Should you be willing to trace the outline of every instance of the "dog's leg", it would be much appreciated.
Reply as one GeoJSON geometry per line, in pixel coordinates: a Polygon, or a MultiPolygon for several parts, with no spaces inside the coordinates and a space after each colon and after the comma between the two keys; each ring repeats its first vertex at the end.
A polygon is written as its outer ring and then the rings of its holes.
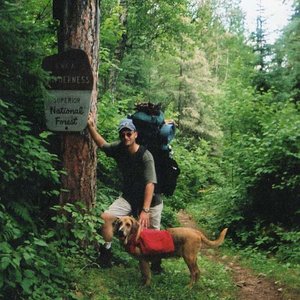
{"type": "Polygon", "coordinates": [[[150,266],[149,262],[143,259],[140,259],[139,262],[140,270],[142,275],[143,281],[144,286],[149,286],[151,281],[151,273],[150,266]]]}
{"type": "Polygon", "coordinates": [[[192,288],[195,283],[199,280],[200,272],[200,271],[197,264],[197,256],[199,247],[195,247],[193,244],[194,247],[190,247],[193,246],[189,243],[187,243],[184,248],[183,255],[182,255],[189,269],[190,273],[190,282],[188,286],[190,288],[192,288]]]}
{"type": "Polygon", "coordinates": [[[198,267],[196,259],[195,259],[191,257],[184,257],[184,259],[189,269],[190,273],[190,281],[188,287],[191,288],[192,288],[195,283],[199,280],[200,272],[199,268],[198,267]]]}

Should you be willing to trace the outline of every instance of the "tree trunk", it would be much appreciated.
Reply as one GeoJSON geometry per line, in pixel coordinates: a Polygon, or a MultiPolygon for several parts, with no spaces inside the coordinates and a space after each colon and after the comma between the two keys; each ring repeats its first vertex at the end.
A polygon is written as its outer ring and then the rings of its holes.
{"type": "MultiPolygon", "coordinates": [[[[87,54],[93,71],[94,83],[91,100],[91,113],[96,116],[97,91],[98,73],[99,27],[99,0],[53,0],[53,16],[60,21],[60,25],[58,35],[58,50],[61,52],[71,49],[79,49],[84,50],[87,54]]],[[[60,154],[63,167],[67,174],[62,176],[62,185],[63,191],[61,192],[60,199],[61,204],[72,202],[79,200],[86,204],[88,208],[92,207],[96,197],[96,147],[87,129],[80,133],[64,133],[60,134],[60,154]]]]}

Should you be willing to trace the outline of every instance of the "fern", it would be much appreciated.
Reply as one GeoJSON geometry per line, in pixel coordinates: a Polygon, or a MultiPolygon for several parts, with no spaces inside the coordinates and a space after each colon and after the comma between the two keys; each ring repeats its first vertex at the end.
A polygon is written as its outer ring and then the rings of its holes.
{"type": "Polygon", "coordinates": [[[7,208],[11,210],[11,211],[15,213],[16,217],[20,218],[21,220],[26,222],[32,225],[34,224],[33,220],[30,214],[28,205],[24,203],[21,203],[12,201],[8,203],[7,204],[7,208]]]}
{"type": "Polygon", "coordinates": [[[19,238],[22,234],[18,224],[14,218],[8,213],[7,212],[4,205],[0,204],[0,225],[1,229],[0,234],[0,240],[7,241],[13,240],[19,238]]]}

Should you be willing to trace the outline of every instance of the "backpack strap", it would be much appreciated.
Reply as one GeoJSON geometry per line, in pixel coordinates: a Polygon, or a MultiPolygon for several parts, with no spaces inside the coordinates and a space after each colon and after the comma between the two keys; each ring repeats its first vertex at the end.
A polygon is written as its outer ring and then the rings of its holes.
{"type": "Polygon", "coordinates": [[[141,145],[140,145],[136,155],[137,159],[142,159],[143,156],[147,149],[145,146],[141,145]]]}

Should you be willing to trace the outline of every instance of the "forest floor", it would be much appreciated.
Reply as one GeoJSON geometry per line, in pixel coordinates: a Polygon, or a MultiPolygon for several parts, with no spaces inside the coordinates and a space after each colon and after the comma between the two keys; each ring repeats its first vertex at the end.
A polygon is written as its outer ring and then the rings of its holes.
{"type": "MultiPolygon", "coordinates": [[[[256,274],[251,270],[239,264],[237,257],[232,257],[220,254],[220,252],[209,249],[203,249],[202,252],[205,255],[210,259],[217,262],[224,264],[231,273],[236,286],[238,287],[238,292],[237,299],[246,300],[280,300],[284,299],[297,300],[293,296],[287,298],[282,296],[283,287],[279,286],[277,282],[272,282],[270,279],[266,278],[264,274],[256,274]]],[[[181,225],[185,227],[199,228],[190,215],[183,211],[178,212],[178,219],[181,225]]]]}

